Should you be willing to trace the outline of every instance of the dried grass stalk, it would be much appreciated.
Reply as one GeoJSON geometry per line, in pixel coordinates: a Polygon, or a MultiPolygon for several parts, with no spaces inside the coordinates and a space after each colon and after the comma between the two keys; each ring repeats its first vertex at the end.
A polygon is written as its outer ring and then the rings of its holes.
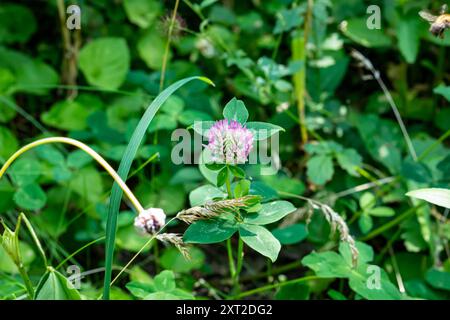
{"type": "Polygon", "coordinates": [[[256,203],[260,200],[259,196],[248,195],[240,198],[223,200],[207,202],[204,206],[196,206],[179,212],[176,217],[180,220],[188,224],[190,224],[196,221],[201,220],[211,219],[219,216],[227,212],[237,212],[241,208],[248,207],[256,203]]]}
{"type": "Polygon", "coordinates": [[[305,213],[307,223],[309,223],[312,215],[314,213],[314,209],[321,211],[329,224],[330,224],[331,230],[333,234],[338,230],[340,234],[340,240],[348,244],[350,248],[352,256],[352,262],[354,267],[356,267],[359,255],[359,252],[356,246],[355,241],[349,232],[349,229],[342,217],[329,206],[325,204],[310,199],[304,198],[308,202],[309,208],[305,213]]]}
{"type": "Polygon", "coordinates": [[[189,252],[185,243],[184,243],[182,238],[180,234],[172,233],[164,233],[156,235],[156,239],[157,239],[165,243],[169,243],[173,245],[178,249],[185,259],[190,260],[191,258],[189,252]]]}

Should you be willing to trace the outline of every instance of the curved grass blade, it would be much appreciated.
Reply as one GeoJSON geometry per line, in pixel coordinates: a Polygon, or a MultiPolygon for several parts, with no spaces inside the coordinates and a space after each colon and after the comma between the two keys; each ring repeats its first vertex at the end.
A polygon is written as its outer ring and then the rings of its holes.
{"type": "MultiPolygon", "coordinates": [[[[145,112],[138,124],[132,136],[119,165],[118,174],[122,179],[126,179],[129,173],[132,163],[143,140],[148,127],[156,113],[166,100],[178,89],[187,83],[193,80],[201,80],[211,85],[215,85],[208,78],[195,76],[183,79],[173,84],[160,93],[150,105],[145,112]]],[[[112,265],[114,252],[116,231],[117,231],[117,219],[120,205],[123,193],[117,184],[114,184],[112,189],[107,221],[106,232],[105,274],[104,281],[103,299],[108,301],[110,294],[110,285],[112,273],[112,265]]]]}

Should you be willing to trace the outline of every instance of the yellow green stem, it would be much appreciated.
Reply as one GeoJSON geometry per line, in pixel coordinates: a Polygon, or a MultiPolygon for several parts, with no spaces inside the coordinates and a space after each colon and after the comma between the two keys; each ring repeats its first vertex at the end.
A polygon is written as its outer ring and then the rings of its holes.
{"type": "Polygon", "coordinates": [[[117,183],[126,195],[138,213],[144,210],[144,209],[140,203],[125,183],[116,172],[105,159],[101,157],[98,153],[88,146],[81,142],[77,140],[69,138],[61,137],[52,137],[50,138],[46,138],[35,141],[23,147],[16,152],[8,159],[0,170],[0,180],[8,168],[18,157],[29,150],[42,145],[54,143],[62,143],[74,146],[84,151],[100,164],[111,176],[117,183]]]}

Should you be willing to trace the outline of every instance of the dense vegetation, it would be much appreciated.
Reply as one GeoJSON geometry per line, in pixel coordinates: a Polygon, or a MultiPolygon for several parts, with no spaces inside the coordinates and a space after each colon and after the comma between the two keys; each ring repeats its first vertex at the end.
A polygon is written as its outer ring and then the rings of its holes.
{"type": "Polygon", "coordinates": [[[422,9],[438,15],[441,4],[435,1],[291,0],[193,0],[2,1],[0,5],[0,165],[0,216],[2,220],[0,246],[0,299],[183,299],[450,299],[450,193],[450,151],[447,139],[450,135],[450,77],[448,59],[450,30],[440,39],[429,32],[430,24],[417,14],[422,9]],[[173,160],[177,128],[206,138],[204,152],[199,144],[182,164],[173,160]],[[271,162],[245,163],[253,143],[271,149],[271,162]],[[199,157],[223,160],[214,164],[196,163],[199,157]],[[80,5],[81,26],[76,29],[77,12],[70,4],[80,5]],[[33,142],[14,157],[10,158],[19,148],[33,142]],[[405,195],[412,190],[435,188],[405,195]]]}

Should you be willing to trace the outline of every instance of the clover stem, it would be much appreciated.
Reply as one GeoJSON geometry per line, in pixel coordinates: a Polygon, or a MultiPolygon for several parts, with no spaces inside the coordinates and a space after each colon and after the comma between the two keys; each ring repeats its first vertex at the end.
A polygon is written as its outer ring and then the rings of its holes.
{"type": "Polygon", "coordinates": [[[231,238],[228,238],[227,241],[227,250],[229,263],[230,275],[232,280],[234,280],[236,271],[236,268],[233,256],[232,246],[231,242],[231,238]]]}
{"type": "Polygon", "coordinates": [[[227,165],[227,173],[226,180],[225,180],[228,197],[230,199],[234,198],[233,197],[233,195],[231,189],[230,172],[227,165]]]}
{"type": "Polygon", "coordinates": [[[27,290],[30,300],[33,300],[34,296],[34,290],[33,285],[23,264],[21,263],[18,265],[17,265],[19,272],[23,280],[27,290]]]}
{"type": "Polygon", "coordinates": [[[103,158],[95,151],[91,148],[83,143],[77,140],[69,138],[61,137],[53,137],[49,138],[45,138],[38,140],[26,145],[14,153],[5,163],[0,170],[0,180],[8,168],[19,156],[33,148],[43,145],[47,144],[56,143],[62,143],[71,145],[77,147],[85,152],[89,155],[95,160],[107,171],[120,187],[127,196],[130,201],[135,208],[138,213],[144,210],[144,209],[132,192],[125,183],[107,161],[103,158]]]}
{"type": "Polygon", "coordinates": [[[240,273],[242,269],[243,261],[243,251],[244,245],[243,241],[239,235],[238,240],[238,244],[237,259],[236,270],[233,281],[234,289],[234,294],[238,294],[240,292],[239,277],[240,273]]]}

